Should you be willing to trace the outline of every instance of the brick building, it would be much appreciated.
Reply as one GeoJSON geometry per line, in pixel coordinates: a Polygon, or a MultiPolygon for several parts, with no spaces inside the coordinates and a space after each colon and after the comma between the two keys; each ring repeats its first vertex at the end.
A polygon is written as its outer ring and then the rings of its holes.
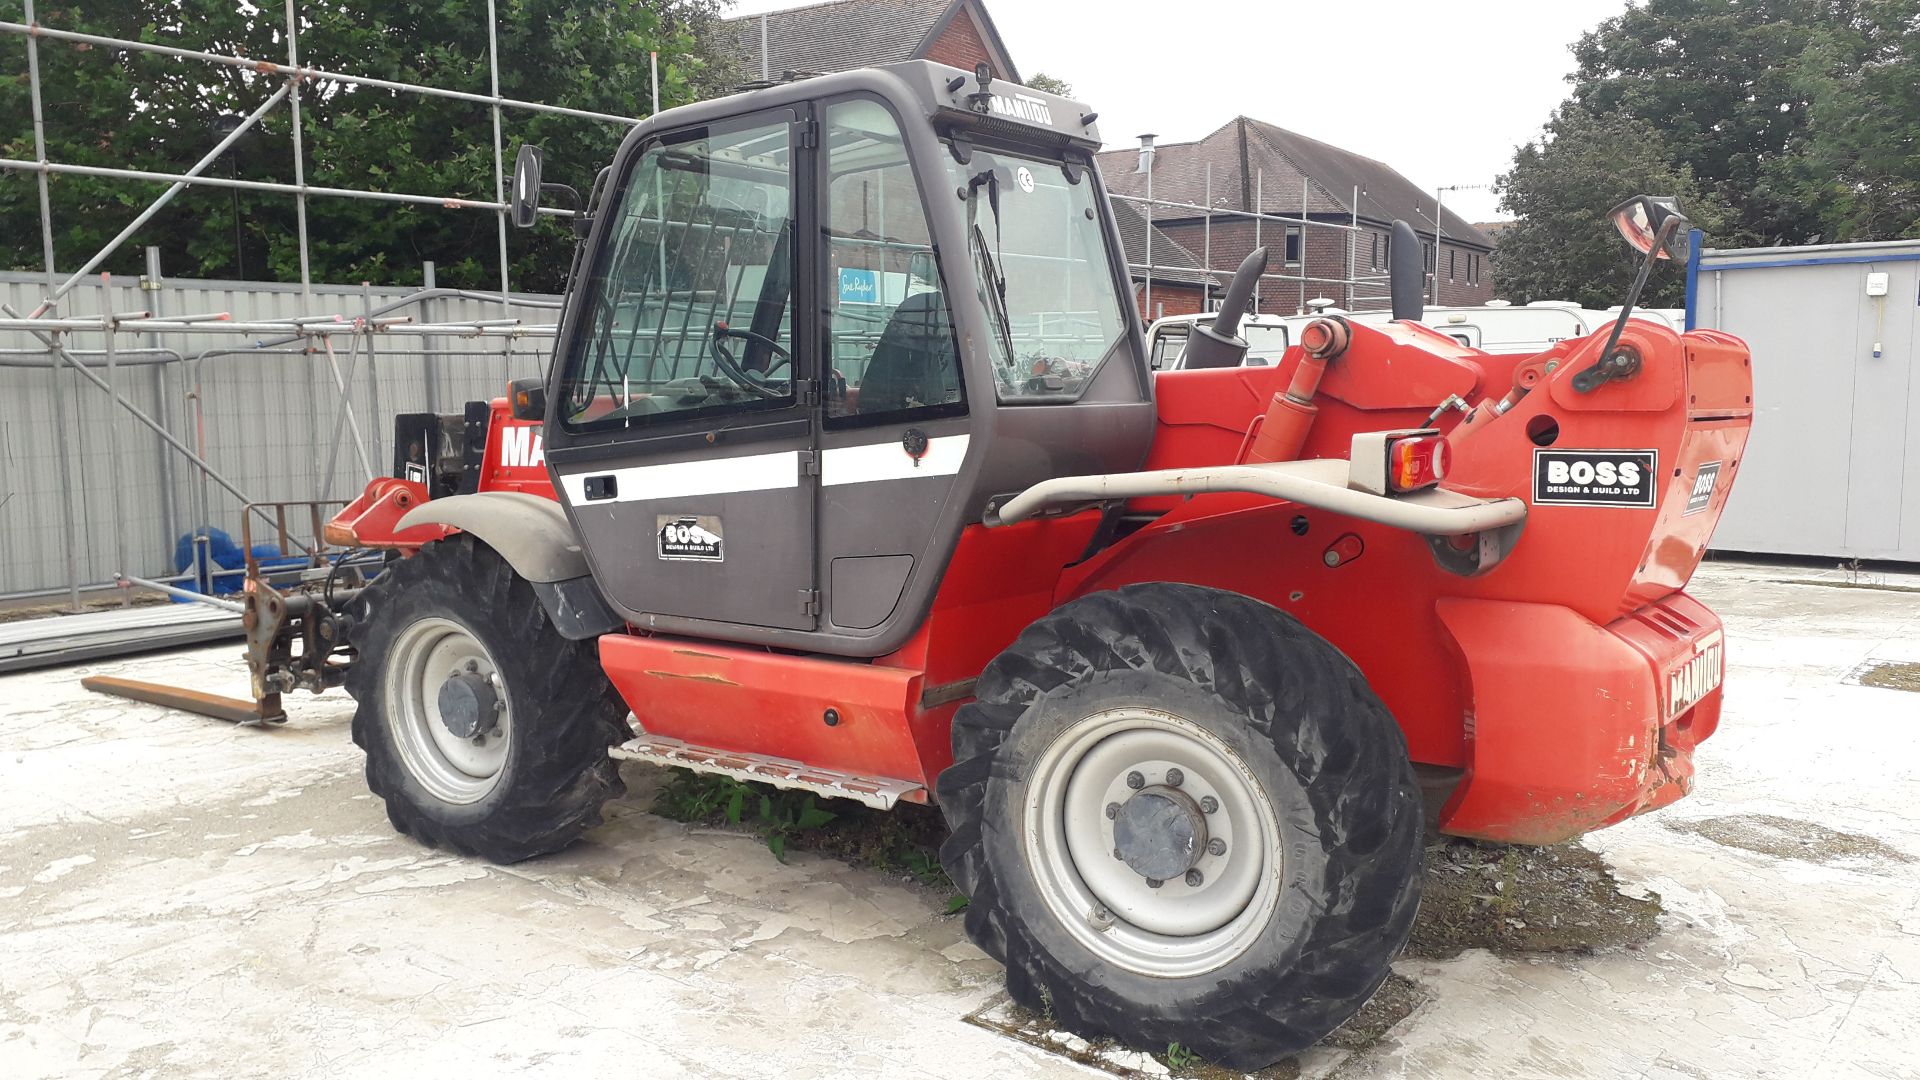
{"type": "MultiPolygon", "coordinates": [[[[1324,296],[1353,311],[1385,308],[1390,222],[1405,219],[1421,237],[1425,264],[1429,267],[1428,296],[1433,297],[1434,198],[1385,164],[1241,115],[1196,142],[1155,146],[1144,136],[1141,147],[1103,152],[1100,157],[1103,176],[1112,194],[1143,197],[1150,193],[1156,201],[1206,206],[1210,172],[1212,205],[1218,211],[1259,211],[1338,227],[1358,223],[1360,230],[1259,222],[1259,241],[1269,248],[1268,276],[1261,286],[1260,310],[1279,314],[1303,311],[1308,300],[1324,296]]],[[[1475,226],[1442,207],[1437,299],[1440,304],[1480,304],[1492,297],[1492,238],[1475,226]]],[[[1255,246],[1256,223],[1250,218],[1213,214],[1210,239],[1204,210],[1156,206],[1151,217],[1157,228],[1188,252],[1209,252],[1212,270],[1230,273],[1255,246]]]]}
{"type": "MultiPolygon", "coordinates": [[[[981,0],[832,0],[821,3],[726,20],[736,32],[743,72],[753,80],[774,81],[922,58],[967,70],[985,60],[999,77],[1020,83],[1020,74],[981,0]]],[[[1207,272],[1195,255],[1157,227],[1151,245],[1155,267],[1151,311],[1147,309],[1146,270],[1132,270],[1136,302],[1145,318],[1204,310],[1210,297],[1216,297],[1224,279],[1207,272]]],[[[1114,204],[1130,263],[1145,266],[1149,226],[1144,216],[1122,201],[1114,204]]]]}
{"type": "Polygon", "coordinates": [[[985,60],[998,76],[1019,83],[1019,74],[981,0],[832,0],[816,4],[725,20],[736,31],[743,71],[751,78],[775,80],[805,74],[821,74],[923,58],[967,70],[985,60]]]}
{"type": "Polygon", "coordinates": [[[1114,199],[1111,203],[1129,264],[1135,302],[1142,317],[1148,321],[1167,316],[1199,313],[1210,309],[1224,287],[1226,275],[1209,272],[1200,258],[1161,229],[1153,228],[1151,252],[1147,241],[1149,226],[1140,204],[1114,199]],[[1151,289],[1147,287],[1146,266],[1150,257],[1153,270],[1151,289]]]}

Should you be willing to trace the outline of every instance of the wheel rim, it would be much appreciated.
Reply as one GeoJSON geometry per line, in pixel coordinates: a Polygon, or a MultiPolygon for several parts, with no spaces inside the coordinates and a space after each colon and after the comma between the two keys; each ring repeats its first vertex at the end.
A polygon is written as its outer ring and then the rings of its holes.
{"type": "Polygon", "coordinates": [[[1280,823],[1272,803],[1244,761],[1221,738],[1185,718],[1159,710],[1130,708],[1094,713],[1058,735],[1038,757],[1028,786],[1025,813],[1026,854],[1042,896],[1054,916],[1076,939],[1105,960],[1139,974],[1172,978],[1200,974],[1232,962],[1259,938],[1279,902],[1283,865],[1280,823]],[[1165,844],[1143,846],[1138,831],[1116,827],[1144,820],[1202,823],[1186,873],[1160,880],[1158,887],[1134,867],[1164,865],[1165,844]],[[1137,814],[1146,798],[1179,804],[1180,813],[1137,814]],[[1118,806],[1128,822],[1109,816],[1109,806],[1118,806]],[[1132,845],[1123,860],[1118,844],[1132,845]],[[1203,808],[1196,820],[1188,806],[1203,808]]]}
{"type": "Polygon", "coordinates": [[[429,617],[410,623],[396,639],[385,684],[386,714],[399,753],[410,773],[434,796],[448,803],[469,804],[486,796],[498,782],[511,743],[512,715],[504,681],[488,650],[464,627],[445,618],[429,617]],[[500,702],[491,725],[472,737],[461,738],[452,731],[441,705],[441,688],[453,678],[472,683],[475,678],[483,680],[500,702]]]}

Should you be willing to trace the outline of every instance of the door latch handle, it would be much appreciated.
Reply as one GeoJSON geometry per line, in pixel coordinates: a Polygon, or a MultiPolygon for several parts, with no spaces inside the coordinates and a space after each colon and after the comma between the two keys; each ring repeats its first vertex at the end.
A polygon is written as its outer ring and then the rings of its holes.
{"type": "Polygon", "coordinates": [[[583,484],[584,496],[587,501],[599,501],[615,498],[617,494],[617,478],[613,473],[586,477],[583,484]]]}

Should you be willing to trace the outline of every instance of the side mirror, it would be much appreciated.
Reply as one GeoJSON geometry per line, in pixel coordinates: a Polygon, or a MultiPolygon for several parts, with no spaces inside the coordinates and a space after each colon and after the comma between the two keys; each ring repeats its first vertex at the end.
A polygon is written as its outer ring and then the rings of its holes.
{"type": "Polygon", "coordinates": [[[1635,249],[1656,259],[1684,260],[1686,256],[1684,239],[1688,234],[1690,223],[1673,198],[1641,195],[1629,199],[1615,207],[1608,215],[1622,235],[1635,249]]]}
{"type": "Polygon", "coordinates": [[[540,195],[543,152],[536,144],[522,144],[516,158],[509,200],[510,216],[517,227],[531,227],[536,221],[540,195]]]}
{"type": "Polygon", "coordinates": [[[544,422],[546,415],[546,389],[543,377],[532,377],[513,380],[509,385],[510,411],[515,420],[544,422]]]}

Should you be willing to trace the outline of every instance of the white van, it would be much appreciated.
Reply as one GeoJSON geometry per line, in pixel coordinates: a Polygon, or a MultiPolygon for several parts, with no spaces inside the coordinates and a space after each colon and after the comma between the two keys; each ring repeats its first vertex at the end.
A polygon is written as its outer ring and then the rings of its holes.
{"type": "MultiPolygon", "coordinates": [[[[1261,366],[1277,363],[1292,342],[1299,329],[1316,316],[1280,316],[1268,314],[1248,314],[1241,320],[1239,334],[1249,343],[1246,365],[1261,366]]],[[[1155,321],[1147,328],[1147,349],[1151,368],[1155,371],[1180,370],[1184,365],[1185,347],[1194,325],[1211,326],[1218,314],[1211,313],[1168,316],[1155,321]]]]}
{"type": "MultiPolygon", "coordinates": [[[[1531,354],[1544,351],[1558,342],[1606,330],[1618,317],[1619,307],[1604,311],[1583,308],[1569,301],[1537,301],[1521,307],[1499,302],[1486,305],[1426,308],[1421,322],[1465,346],[1493,354],[1531,354]]],[[[1276,364],[1299,330],[1321,314],[1335,315],[1367,325],[1383,325],[1393,320],[1390,311],[1349,312],[1329,307],[1323,312],[1311,315],[1282,316],[1269,314],[1249,315],[1242,320],[1241,333],[1249,342],[1248,365],[1276,364]]],[[[1184,349],[1193,325],[1212,325],[1215,313],[1171,316],[1155,321],[1147,330],[1148,353],[1154,371],[1178,370],[1184,366],[1184,349]]],[[[1683,309],[1634,309],[1633,318],[1657,322],[1679,331],[1684,325],[1683,309]]]]}
{"type": "MultiPolygon", "coordinates": [[[[1561,341],[1607,330],[1619,316],[1618,306],[1606,311],[1584,308],[1570,301],[1537,301],[1521,307],[1497,302],[1480,306],[1434,307],[1426,309],[1421,322],[1469,347],[1496,354],[1533,354],[1544,350],[1561,341]]],[[[1635,309],[1631,317],[1659,323],[1678,330],[1685,324],[1683,309],[1635,309]]],[[[1375,325],[1391,321],[1391,312],[1373,311],[1346,315],[1354,321],[1375,325]]]]}

